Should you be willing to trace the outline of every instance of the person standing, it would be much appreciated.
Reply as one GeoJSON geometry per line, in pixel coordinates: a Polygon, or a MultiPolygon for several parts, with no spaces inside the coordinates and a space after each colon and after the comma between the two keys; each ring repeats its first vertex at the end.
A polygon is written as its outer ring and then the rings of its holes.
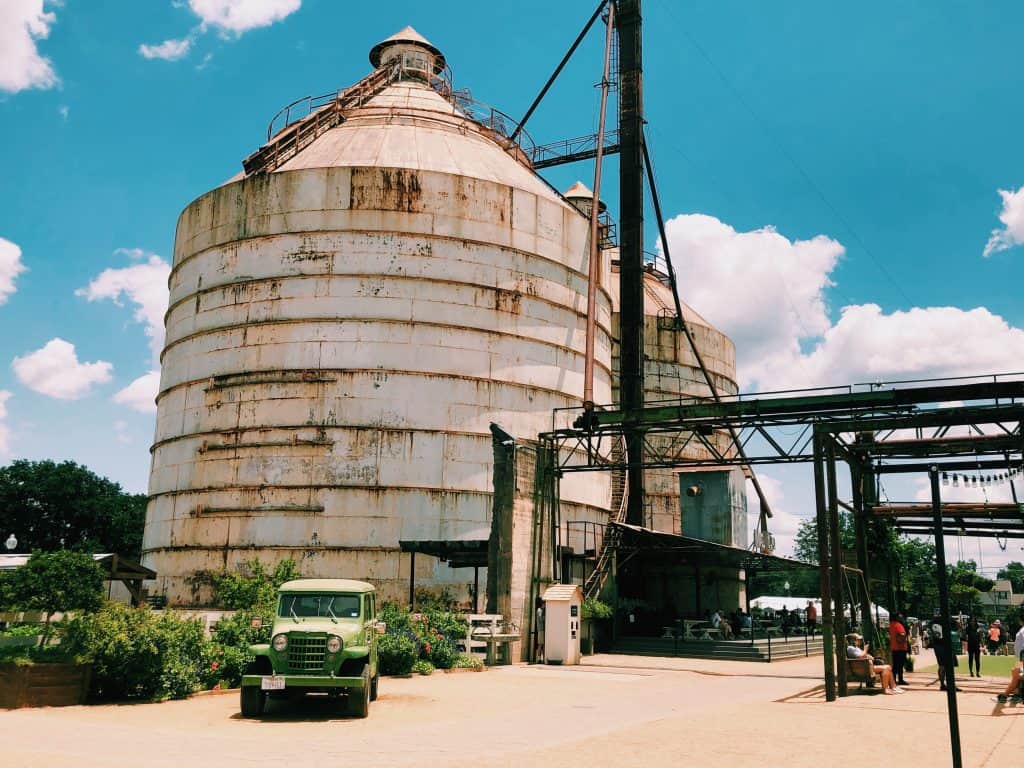
{"type": "Polygon", "coordinates": [[[975,617],[971,617],[968,623],[966,634],[967,651],[969,668],[969,674],[980,678],[981,630],[975,617]]]}
{"type": "Polygon", "coordinates": [[[817,610],[815,605],[812,600],[808,600],[806,610],[806,618],[807,632],[808,636],[812,638],[814,637],[817,623],[817,610]]]}
{"type": "Polygon", "coordinates": [[[989,627],[987,645],[989,655],[996,655],[999,647],[1000,635],[1000,620],[996,619],[989,627]]]}
{"type": "Polygon", "coordinates": [[[897,614],[890,622],[889,627],[890,645],[893,674],[897,685],[907,685],[904,676],[904,670],[907,654],[909,649],[907,632],[904,618],[897,614]]]}

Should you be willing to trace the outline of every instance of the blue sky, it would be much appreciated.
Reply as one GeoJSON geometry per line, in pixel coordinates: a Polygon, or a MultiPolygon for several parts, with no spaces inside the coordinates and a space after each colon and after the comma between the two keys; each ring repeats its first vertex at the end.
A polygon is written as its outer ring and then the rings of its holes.
{"type": "MultiPolygon", "coordinates": [[[[782,3],[645,1],[645,98],[652,148],[684,298],[736,339],[745,390],[914,376],[1004,372],[1024,368],[1024,307],[1017,297],[1024,270],[1024,101],[1020,97],[1020,44],[1024,7],[1020,2],[782,3]]],[[[445,52],[458,86],[516,117],[522,113],[596,3],[592,2],[489,4],[472,2],[359,4],[314,0],[109,0],[105,2],[4,0],[0,15],[0,393],[0,458],[72,458],[140,492],[146,485],[154,415],[129,386],[151,371],[159,335],[161,261],[170,258],[177,215],[189,201],[237,172],[242,158],[258,146],[273,112],[296,97],[342,88],[367,74],[369,47],[409,23],[445,52]]],[[[596,125],[601,38],[594,33],[528,127],[538,142],[590,133],[596,125]]],[[[779,474],[794,516],[807,512],[799,485],[779,474]]],[[[583,165],[548,174],[562,188],[593,173],[583,165]]],[[[614,180],[604,196],[615,207],[614,180]]]]}

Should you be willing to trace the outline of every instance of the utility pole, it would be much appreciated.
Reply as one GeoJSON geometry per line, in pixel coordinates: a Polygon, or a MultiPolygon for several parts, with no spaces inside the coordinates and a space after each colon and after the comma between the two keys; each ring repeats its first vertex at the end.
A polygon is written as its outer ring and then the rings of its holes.
{"type": "MultiPolygon", "coordinates": [[[[619,0],[615,17],[619,48],[620,223],[619,228],[620,252],[619,270],[620,288],[620,403],[626,414],[632,414],[644,406],[644,296],[643,229],[644,207],[642,65],[642,31],[641,0],[619,0]]],[[[643,432],[637,430],[627,434],[628,479],[627,522],[637,525],[644,524],[643,432]]]]}

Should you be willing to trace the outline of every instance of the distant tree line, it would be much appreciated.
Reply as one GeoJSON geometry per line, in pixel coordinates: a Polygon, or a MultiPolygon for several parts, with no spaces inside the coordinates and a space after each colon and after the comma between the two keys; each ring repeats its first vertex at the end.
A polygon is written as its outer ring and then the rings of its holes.
{"type": "MultiPolygon", "coordinates": [[[[908,614],[921,617],[930,616],[938,604],[938,593],[935,546],[933,542],[898,537],[892,529],[882,521],[870,521],[867,533],[868,547],[874,567],[872,590],[872,600],[893,610],[892,599],[908,614]],[[887,584],[874,579],[885,579],[887,563],[892,563],[895,595],[887,595],[887,584]]],[[[947,565],[951,611],[979,615],[984,613],[981,596],[992,589],[994,581],[980,574],[976,561],[966,560],[947,565]]],[[[795,570],[787,572],[766,572],[754,575],[751,583],[752,595],[785,595],[784,583],[790,583],[789,593],[799,597],[820,595],[819,575],[815,570],[795,570]]],[[[817,520],[812,518],[801,521],[794,542],[795,559],[810,563],[818,563],[817,520]]],[[[855,550],[855,533],[852,513],[843,512],[840,516],[840,546],[845,551],[855,550]]],[[[996,577],[1010,579],[1015,593],[1024,593],[1024,563],[1010,562],[996,577]]]]}
{"type": "Polygon", "coordinates": [[[19,542],[18,551],[51,551],[65,549],[88,553],[113,552],[135,561],[140,557],[147,495],[127,493],[116,483],[97,475],[85,467],[70,461],[66,462],[17,460],[0,469],[0,541],[13,533],[19,542]]]}

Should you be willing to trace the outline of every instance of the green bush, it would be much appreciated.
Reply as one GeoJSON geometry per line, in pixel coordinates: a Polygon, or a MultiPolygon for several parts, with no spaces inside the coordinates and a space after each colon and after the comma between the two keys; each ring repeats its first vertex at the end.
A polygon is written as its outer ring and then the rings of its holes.
{"type": "Polygon", "coordinates": [[[448,587],[443,587],[439,590],[426,587],[419,587],[414,590],[414,600],[417,612],[455,612],[458,608],[458,603],[451,591],[448,587]]]}
{"type": "Polygon", "coordinates": [[[381,675],[404,675],[409,673],[417,659],[417,647],[413,639],[404,633],[392,633],[389,628],[389,632],[378,639],[378,659],[381,675]]]}
{"type": "Polygon", "coordinates": [[[43,633],[43,627],[37,624],[21,624],[19,625],[10,626],[5,630],[0,632],[0,636],[11,637],[32,637],[37,636],[43,633]]]}
{"type": "Polygon", "coordinates": [[[419,660],[415,661],[411,669],[413,673],[426,676],[432,674],[435,668],[431,662],[420,658],[419,660]]]}
{"type": "Polygon", "coordinates": [[[459,655],[459,652],[454,644],[446,639],[435,642],[431,645],[428,657],[433,666],[440,669],[451,669],[459,655]]]}
{"type": "Polygon", "coordinates": [[[584,600],[582,607],[582,618],[589,619],[607,619],[613,617],[613,612],[612,607],[597,598],[588,598],[584,600]]]}
{"type": "Polygon", "coordinates": [[[300,577],[295,561],[290,559],[279,562],[272,572],[268,572],[261,561],[254,559],[245,563],[244,567],[234,571],[226,571],[205,574],[205,578],[212,586],[215,605],[230,610],[251,610],[260,615],[270,617],[276,609],[277,589],[285,582],[300,577]]]}
{"type": "Polygon", "coordinates": [[[213,659],[213,647],[205,640],[202,623],[183,619],[170,612],[155,614],[148,609],[135,609],[110,602],[96,613],[85,614],[65,622],[62,628],[62,647],[69,653],[89,660],[93,663],[92,692],[98,698],[109,700],[181,698],[201,688],[209,676],[209,669],[213,659]]]}
{"type": "Polygon", "coordinates": [[[273,624],[269,616],[264,616],[248,610],[240,610],[231,616],[220,619],[213,630],[212,637],[213,641],[219,645],[245,648],[253,644],[269,643],[273,624]]]}
{"type": "Polygon", "coordinates": [[[473,655],[460,653],[457,656],[451,668],[462,669],[481,669],[485,666],[483,660],[473,655]]]}

